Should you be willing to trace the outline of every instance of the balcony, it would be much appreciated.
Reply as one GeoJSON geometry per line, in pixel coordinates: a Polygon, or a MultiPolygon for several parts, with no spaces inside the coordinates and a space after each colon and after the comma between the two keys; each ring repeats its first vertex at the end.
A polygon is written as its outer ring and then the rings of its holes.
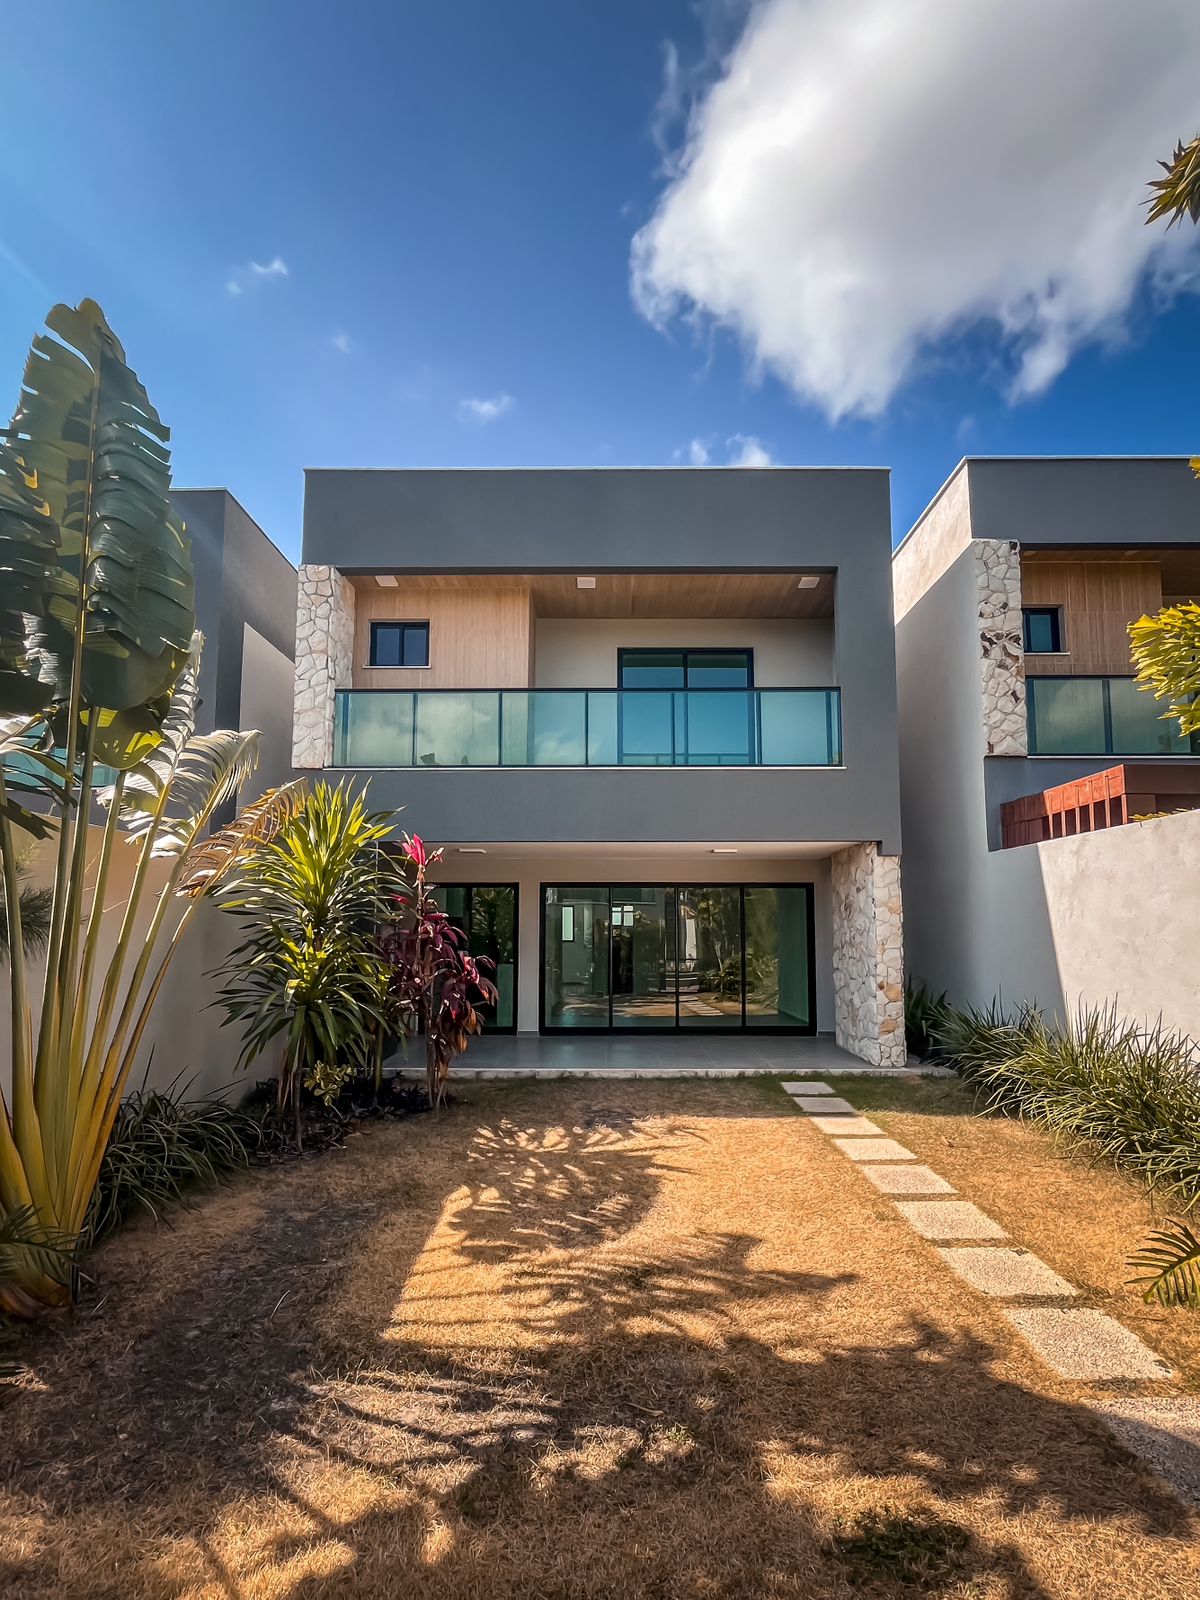
{"type": "Polygon", "coordinates": [[[1181,735],[1175,720],[1162,720],[1163,702],[1137,687],[1134,679],[1126,677],[1031,677],[1026,678],[1029,754],[1043,756],[1134,756],[1138,755],[1183,756],[1200,754],[1200,743],[1181,735]]]}
{"type": "Polygon", "coordinates": [[[835,767],[841,764],[840,694],[837,689],[675,689],[339,690],[335,712],[334,766],[349,768],[464,767],[835,767]]]}

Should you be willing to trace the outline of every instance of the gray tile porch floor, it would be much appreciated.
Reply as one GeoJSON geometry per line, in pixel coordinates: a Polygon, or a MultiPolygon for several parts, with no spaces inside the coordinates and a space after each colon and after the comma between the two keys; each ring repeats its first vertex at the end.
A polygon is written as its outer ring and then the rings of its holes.
{"type": "MultiPolygon", "coordinates": [[[[616,1075],[682,1074],[723,1076],[751,1073],[791,1073],[800,1076],[816,1073],[893,1074],[885,1069],[871,1068],[835,1044],[829,1036],[679,1035],[583,1035],[560,1037],[520,1034],[485,1036],[472,1042],[468,1051],[452,1068],[455,1077],[501,1074],[585,1075],[595,1072],[616,1075]]],[[[418,1047],[414,1042],[407,1062],[395,1063],[404,1071],[422,1070],[418,1047]]],[[[908,1071],[929,1071],[914,1058],[910,1058],[908,1071]]]]}

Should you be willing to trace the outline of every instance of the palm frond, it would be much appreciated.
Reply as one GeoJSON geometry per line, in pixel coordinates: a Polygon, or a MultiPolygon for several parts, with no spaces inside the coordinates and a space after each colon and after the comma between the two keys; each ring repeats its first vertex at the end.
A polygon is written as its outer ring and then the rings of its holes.
{"type": "MultiPolygon", "coordinates": [[[[53,900],[53,890],[45,886],[33,886],[28,883],[28,869],[23,862],[18,862],[16,870],[19,886],[19,917],[23,946],[27,955],[37,954],[45,948],[49,938],[53,900]]],[[[10,954],[9,941],[8,907],[4,898],[0,895],[0,962],[7,960],[10,954]]]]}
{"type": "Polygon", "coordinates": [[[190,898],[199,898],[214,889],[250,850],[273,840],[279,832],[297,813],[304,800],[305,780],[299,779],[271,789],[243,808],[233,821],[196,846],[189,858],[176,892],[190,898]]]}
{"type": "Polygon", "coordinates": [[[1200,223],[1200,135],[1187,144],[1178,143],[1171,160],[1158,163],[1167,175],[1163,178],[1151,180],[1149,186],[1152,192],[1145,221],[1151,223],[1167,217],[1169,227],[1187,215],[1193,223],[1200,223]]]}
{"type": "Polygon", "coordinates": [[[1172,1221],[1166,1229],[1154,1232],[1142,1250],[1128,1261],[1131,1267],[1142,1270],[1140,1275],[1130,1280],[1131,1285],[1140,1287],[1145,1303],[1156,1302],[1167,1307],[1200,1309],[1200,1240],[1183,1221],[1172,1221]]]}

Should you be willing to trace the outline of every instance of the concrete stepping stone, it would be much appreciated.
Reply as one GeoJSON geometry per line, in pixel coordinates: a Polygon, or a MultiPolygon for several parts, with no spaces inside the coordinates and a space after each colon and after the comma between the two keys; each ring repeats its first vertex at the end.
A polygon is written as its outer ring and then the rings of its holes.
{"type": "Polygon", "coordinates": [[[945,1262],[974,1288],[987,1295],[997,1297],[1041,1296],[1046,1297],[1073,1297],[1078,1291],[1033,1254],[1022,1249],[993,1246],[941,1248],[938,1252],[945,1262]]]}
{"type": "Polygon", "coordinates": [[[1200,1401],[1190,1396],[1158,1399],[1137,1399],[1108,1401],[1090,1406],[1125,1448],[1142,1459],[1187,1502],[1200,1506],[1200,1401]]]}
{"type": "Polygon", "coordinates": [[[1064,1309],[1045,1307],[1006,1307],[1004,1315],[1040,1358],[1059,1376],[1089,1381],[1116,1379],[1131,1381],[1160,1381],[1171,1374],[1170,1366],[1150,1350],[1136,1335],[1105,1313],[1090,1308],[1064,1309]]]}
{"type": "Polygon", "coordinates": [[[865,1117],[853,1114],[839,1114],[831,1116],[812,1115],[810,1119],[813,1126],[825,1135],[853,1137],[860,1136],[882,1135],[883,1130],[865,1117]]]}
{"type": "Polygon", "coordinates": [[[893,1139],[882,1137],[878,1138],[834,1137],[831,1143],[855,1163],[915,1161],[913,1153],[893,1139]]]}
{"type": "Polygon", "coordinates": [[[822,1096],[793,1096],[793,1102],[799,1110],[808,1115],[857,1115],[857,1109],[845,1099],[830,1094],[822,1096]]]}
{"type": "Polygon", "coordinates": [[[954,1194],[955,1190],[949,1182],[925,1165],[901,1163],[896,1164],[860,1166],[862,1173],[877,1189],[886,1194],[954,1194]]]}
{"type": "Polygon", "coordinates": [[[961,1239],[999,1239],[1007,1237],[1003,1229],[971,1202],[959,1201],[897,1201],[896,1205],[899,1212],[922,1237],[936,1241],[947,1241],[961,1239]]]}
{"type": "Polygon", "coordinates": [[[821,1081],[792,1081],[783,1082],[781,1086],[784,1091],[791,1095],[809,1096],[814,1095],[832,1095],[834,1092],[831,1086],[821,1081]]]}

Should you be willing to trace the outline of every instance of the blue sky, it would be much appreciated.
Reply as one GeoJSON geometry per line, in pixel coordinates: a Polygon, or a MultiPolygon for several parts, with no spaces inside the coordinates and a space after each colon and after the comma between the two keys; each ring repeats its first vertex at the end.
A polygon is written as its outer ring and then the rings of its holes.
{"type": "MultiPolygon", "coordinates": [[[[952,170],[957,103],[915,114],[872,93],[875,147],[897,164],[891,211],[854,186],[837,202],[857,217],[851,239],[818,189],[843,142],[817,121],[788,134],[764,196],[752,118],[763,103],[834,115],[799,91],[830,35],[804,33],[826,0],[692,5],[674,0],[447,0],[434,4],[254,0],[42,2],[24,24],[30,46],[0,60],[0,364],[13,398],[28,341],[53,300],[99,299],[174,435],[176,482],[228,486],[288,555],[297,556],[304,466],[646,464],[735,459],[750,446],[785,464],[889,464],[898,538],[963,453],[1195,452],[1200,331],[1190,238],[1149,282],[1128,225],[1115,246],[1094,212],[1045,225],[1024,259],[1009,264],[1006,244],[1045,215],[1061,128],[1038,150],[1035,85],[1004,183],[982,225],[962,216],[952,170]],[[629,262],[638,230],[653,257],[634,301],[629,262]],[[1097,288],[1099,270],[1126,247],[1135,254],[1097,288]],[[1044,376],[1020,377],[1031,349],[1044,376]],[[1044,295],[1032,281],[1063,271],[1044,295]]],[[[1089,117],[1113,133],[1106,71],[1128,73],[1137,91],[1121,134],[1129,168],[1102,179],[1132,187],[1187,128],[1169,59],[1137,58],[1114,36],[1111,57],[1079,69],[1094,93],[1071,102],[1072,136],[1105,167],[1089,117]]],[[[1003,58],[1001,45],[967,39],[960,48],[1003,58]]],[[[911,0],[915,31],[924,11],[946,0],[911,0]]],[[[1174,24],[1176,0],[1146,0],[1174,24]]],[[[902,78],[902,33],[886,54],[902,78]]]]}

